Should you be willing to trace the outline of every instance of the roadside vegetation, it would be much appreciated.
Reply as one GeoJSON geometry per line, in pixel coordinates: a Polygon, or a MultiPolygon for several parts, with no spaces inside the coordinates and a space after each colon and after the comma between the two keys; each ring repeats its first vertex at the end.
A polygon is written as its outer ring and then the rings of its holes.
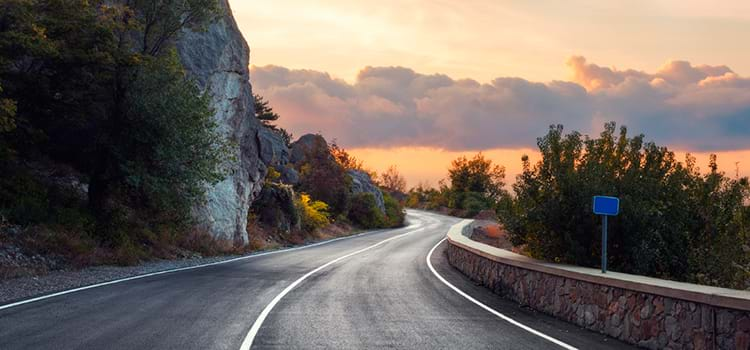
{"type": "Polygon", "coordinates": [[[24,239],[62,255],[88,256],[96,262],[130,264],[149,256],[175,256],[173,248],[190,239],[190,207],[204,197],[206,185],[220,181],[226,175],[222,165],[229,158],[228,145],[216,131],[209,100],[185,74],[176,53],[174,42],[183,28],[202,29],[219,15],[217,0],[163,1],[130,1],[125,5],[101,1],[5,0],[0,3],[0,171],[0,225],[22,225],[28,229],[24,239]]]}
{"type": "Polygon", "coordinates": [[[449,171],[449,181],[436,189],[424,185],[410,189],[407,206],[446,211],[470,218],[481,209],[493,209],[516,250],[533,257],[549,261],[595,267],[600,263],[601,231],[601,218],[592,214],[592,196],[609,195],[621,198],[621,214],[609,220],[609,267],[617,271],[702,284],[741,289],[750,289],[750,188],[747,178],[731,177],[718,171],[717,157],[713,156],[703,173],[689,153],[682,162],[666,147],[645,141],[645,135],[628,136],[627,128],[608,123],[598,137],[589,137],[576,132],[564,133],[562,125],[552,126],[547,135],[538,139],[537,143],[542,159],[533,165],[525,155],[522,160],[523,170],[512,186],[512,193],[503,189],[502,172],[479,154],[473,160],[457,159],[449,171]]]}
{"type": "MultiPolygon", "coordinates": [[[[289,145],[294,158],[287,164],[276,164],[283,171],[293,169],[297,175],[293,181],[285,180],[279,171],[271,167],[266,178],[260,197],[253,203],[248,223],[251,245],[254,249],[296,244],[326,238],[351,234],[360,230],[398,227],[404,224],[405,216],[403,203],[393,198],[391,190],[378,182],[377,173],[366,168],[362,161],[351,155],[334,141],[330,144],[320,135],[306,135],[289,145]]],[[[258,101],[263,101],[261,109],[268,115],[274,115],[267,120],[277,120],[281,117],[274,112],[269,102],[257,95],[258,101]]],[[[281,131],[281,135],[290,135],[282,129],[265,123],[273,131],[281,131]]],[[[394,168],[390,173],[405,182],[394,168]]]]}
{"type": "MultiPolygon", "coordinates": [[[[186,28],[201,31],[220,16],[218,0],[166,0],[115,2],[100,0],[0,0],[0,189],[0,248],[18,246],[32,254],[54,257],[76,267],[101,264],[129,265],[156,258],[172,258],[244,252],[277,244],[291,244],[378,227],[393,227],[403,224],[403,205],[386,196],[376,207],[367,195],[353,194],[350,170],[363,171],[363,167],[340,147],[323,142],[312,147],[295,169],[299,182],[284,184],[277,169],[270,168],[261,197],[250,213],[251,245],[246,247],[216,240],[196,226],[190,211],[206,199],[206,190],[230,175],[226,165],[236,161],[233,149],[238,146],[225,140],[214,121],[210,98],[186,74],[174,45],[186,28]],[[359,215],[371,215],[376,219],[367,222],[359,215]],[[262,232],[261,226],[273,228],[262,232]]],[[[255,116],[288,147],[294,142],[291,134],[276,124],[280,117],[262,96],[255,95],[255,116]]]]}
{"type": "Polygon", "coordinates": [[[485,210],[494,210],[498,202],[509,196],[505,188],[505,170],[502,166],[494,164],[482,154],[478,153],[473,158],[459,157],[453,161],[448,171],[448,181],[442,180],[437,189],[424,184],[420,184],[409,191],[406,202],[409,207],[440,211],[452,215],[462,217],[473,217],[485,210]]]}

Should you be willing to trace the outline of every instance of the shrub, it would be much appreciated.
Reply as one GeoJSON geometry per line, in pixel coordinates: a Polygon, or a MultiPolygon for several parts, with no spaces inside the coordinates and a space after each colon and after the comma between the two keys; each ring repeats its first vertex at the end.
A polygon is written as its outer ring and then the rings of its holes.
{"type": "Polygon", "coordinates": [[[344,168],[334,159],[326,142],[322,137],[318,136],[313,139],[309,148],[304,150],[304,158],[300,163],[296,165],[300,175],[300,180],[295,189],[300,192],[306,193],[318,200],[325,202],[329,207],[330,213],[335,216],[341,215],[347,212],[349,205],[349,189],[351,185],[351,181],[344,168]]]}
{"type": "Polygon", "coordinates": [[[480,212],[492,208],[492,202],[486,198],[482,194],[475,192],[464,192],[462,198],[460,208],[462,208],[466,211],[464,215],[467,217],[472,217],[476,216],[480,212]]]}
{"type": "Polygon", "coordinates": [[[42,184],[34,179],[27,173],[10,170],[0,177],[0,214],[12,223],[25,225],[27,224],[44,222],[48,220],[50,206],[48,192],[47,188],[42,184]]]}
{"type": "Polygon", "coordinates": [[[360,193],[353,196],[351,203],[351,207],[348,214],[348,219],[354,224],[363,228],[376,228],[384,226],[385,219],[377,204],[375,197],[372,193],[360,193]]]}
{"type": "Polygon", "coordinates": [[[330,224],[330,220],[328,211],[329,207],[325,202],[313,200],[306,194],[302,193],[297,197],[296,202],[300,214],[302,223],[302,227],[306,232],[311,232],[330,224]]]}
{"type": "Polygon", "coordinates": [[[383,192],[384,200],[385,212],[386,212],[384,220],[385,226],[390,228],[395,227],[399,227],[403,225],[405,218],[405,213],[401,204],[389,194],[387,192],[383,192]]]}
{"type": "Polygon", "coordinates": [[[688,155],[684,163],[677,161],[673,152],[650,142],[643,142],[644,136],[628,137],[626,128],[622,127],[617,137],[615,123],[607,123],[599,138],[583,137],[578,131],[564,135],[562,126],[553,126],[545,137],[538,139],[542,160],[532,167],[527,157],[523,158],[523,170],[514,186],[515,199],[500,202],[499,213],[513,243],[526,245],[529,255],[548,260],[597,267],[600,257],[601,233],[601,219],[592,214],[592,196],[597,195],[611,195],[621,198],[621,214],[609,220],[609,264],[613,270],[745,289],[750,276],[750,253],[742,249],[750,243],[750,222],[745,204],[750,190],[747,178],[731,179],[717,171],[716,158],[712,156],[709,174],[699,174],[694,158],[688,155]]]}

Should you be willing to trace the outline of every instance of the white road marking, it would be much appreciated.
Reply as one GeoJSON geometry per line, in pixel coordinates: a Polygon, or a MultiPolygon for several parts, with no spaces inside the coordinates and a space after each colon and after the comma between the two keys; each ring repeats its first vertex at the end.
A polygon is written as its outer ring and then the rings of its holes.
{"type": "Polygon", "coordinates": [[[293,282],[279,294],[265,307],[252,326],[241,345],[240,350],[249,350],[251,347],[263,323],[274,307],[278,304],[280,300],[298,285],[312,275],[340,261],[350,257],[364,252],[384,244],[388,242],[425,229],[425,226],[384,240],[372,245],[337,258],[309,272],[293,282]]]}
{"type": "MultiPolygon", "coordinates": [[[[0,310],[8,309],[14,307],[77,292],[104,286],[155,276],[170,273],[188,270],[223,264],[274,254],[296,251],[326,244],[341,240],[356,238],[364,235],[368,235],[384,231],[385,230],[376,230],[345,237],[341,237],[325,241],[303,246],[273,251],[245,256],[222,261],[192,266],[167,270],[144,274],[110,281],[76,288],[53,293],[16,302],[0,306],[0,310]]],[[[406,227],[407,228],[417,226],[413,224],[406,227]]]]}
{"type": "Polygon", "coordinates": [[[533,334],[551,342],[563,348],[570,350],[577,350],[577,348],[538,331],[519,322],[503,314],[480,302],[459,289],[445,279],[439,274],[437,273],[430,260],[433,253],[437,247],[448,238],[444,238],[436,244],[429,252],[426,258],[427,265],[433,274],[444,284],[466,299],[482,308],[500,318],[533,334]]]}

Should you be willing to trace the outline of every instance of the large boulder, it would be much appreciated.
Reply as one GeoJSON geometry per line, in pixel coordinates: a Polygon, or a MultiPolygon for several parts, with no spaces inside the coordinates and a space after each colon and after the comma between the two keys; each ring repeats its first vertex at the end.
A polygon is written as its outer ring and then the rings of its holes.
{"type": "Polygon", "coordinates": [[[351,190],[354,195],[362,193],[371,193],[375,199],[376,204],[382,213],[385,213],[384,197],[378,186],[374,184],[369,174],[365,172],[357,170],[348,170],[347,174],[352,179],[351,190]]]}
{"type": "MultiPolygon", "coordinates": [[[[324,137],[318,134],[305,134],[292,144],[291,151],[290,162],[296,165],[304,161],[310,155],[318,150],[328,150],[328,144],[324,137]]],[[[332,160],[334,158],[330,156],[332,160]]]]}
{"type": "Polygon", "coordinates": [[[268,183],[262,190],[259,196],[253,204],[251,209],[257,216],[260,223],[277,231],[287,233],[301,228],[301,219],[294,200],[295,194],[291,186],[282,184],[272,183],[268,183]]]}
{"type": "Polygon", "coordinates": [[[273,130],[263,127],[258,134],[258,143],[260,146],[260,155],[261,159],[267,166],[272,167],[281,174],[280,182],[293,185],[299,183],[299,174],[290,162],[290,151],[281,135],[273,130]]]}
{"type": "Polygon", "coordinates": [[[279,134],[268,128],[264,127],[258,131],[258,142],[260,146],[260,155],[261,159],[265,164],[274,165],[286,165],[289,161],[289,155],[290,151],[286,145],[283,139],[279,134]]]}
{"type": "Polygon", "coordinates": [[[236,24],[227,0],[219,0],[223,15],[204,31],[196,32],[189,30],[184,31],[176,45],[183,65],[188,73],[212,98],[212,106],[215,111],[215,119],[221,134],[235,145],[233,150],[236,160],[230,166],[231,174],[223,181],[208,189],[206,202],[194,208],[193,214],[196,220],[215,238],[231,240],[245,244],[248,240],[246,227],[249,206],[261,189],[267,169],[260,157],[258,136],[263,127],[255,117],[253,96],[249,79],[249,49],[236,24]]]}

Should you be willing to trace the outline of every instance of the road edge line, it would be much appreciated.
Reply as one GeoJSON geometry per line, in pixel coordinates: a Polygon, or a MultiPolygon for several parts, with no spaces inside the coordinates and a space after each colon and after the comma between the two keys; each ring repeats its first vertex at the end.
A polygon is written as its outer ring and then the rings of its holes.
{"type": "Polygon", "coordinates": [[[240,347],[240,350],[250,350],[255,339],[263,323],[273,309],[281,300],[285,296],[306,279],[316,273],[340,261],[372,249],[386,243],[416,232],[425,230],[425,226],[386,239],[374,244],[358,250],[339,257],[324,264],[310,271],[293,282],[278,294],[262,311],[255,321],[245,337],[240,347]]]}
{"type": "MultiPolygon", "coordinates": [[[[349,236],[335,238],[302,246],[295,247],[253,254],[215,262],[197,265],[159,271],[138,275],[123,278],[64,290],[22,300],[8,304],[0,305],[0,311],[23,305],[56,297],[86,290],[110,285],[170,273],[178,272],[229,263],[244,260],[275,254],[295,251],[310,248],[327,244],[342,240],[350,239],[382,232],[387,230],[378,230],[368,231],[349,236]]],[[[413,225],[409,225],[399,229],[406,229],[413,225]]]]}
{"type": "Polygon", "coordinates": [[[447,238],[443,238],[434,246],[432,248],[427,255],[426,260],[428,266],[431,271],[441,282],[466,299],[503,320],[511,324],[527,331],[533,334],[551,342],[563,348],[570,350],[578,350],[577,348],[536,330],[517,321],[495,310],[483,303],[482,303],[456,287],[440,275],[433,266],[430,260],[434,252],[438,246],[447,240],[447,238]]]}

